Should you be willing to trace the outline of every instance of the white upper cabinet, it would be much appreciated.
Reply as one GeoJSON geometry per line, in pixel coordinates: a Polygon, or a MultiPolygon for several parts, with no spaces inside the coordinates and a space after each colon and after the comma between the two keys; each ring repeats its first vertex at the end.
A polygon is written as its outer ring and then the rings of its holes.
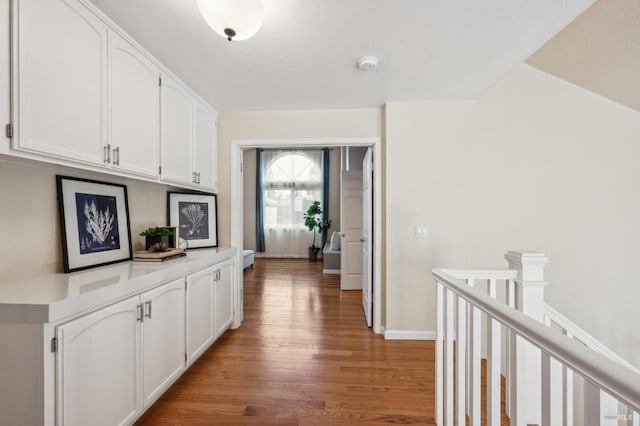
{"type": "Polygon", "coordinates": [[[161,137],[162,179],[173,183],[190,184],[195,183],[194,171],[192,163],[193,113],[193,98],[183,86],[171,77],[163,74],[161,89],[161,137]]]}
{"type": "Polygon", "coordinates": [[[217,187],[217,160],[216,156],[217,150],[217,113],[207,105],[197,101],[194,104],[194,171],[196,174],[196,183],[206,190],[215,191],[217,187]]]}
{"type": "Polygon", "coordinates": [[[13,80],[16,118],[13,148],[30,151],[89,164],[102,164],[106,137],[105,118],[107,99],[106,59],[107,55],[107,27],[98,17],[74,0],[22,0],[13,2],[17,26],[14,41],[15,76],[13,80]]]}
{"type": "Polygon", "coordinates": [[[161,109],[162,137],[161,149],[162,179],[169,182],[192,186],[202,190],[215,191],[216,187],[217,113],[207,105],[200,101],[178,82],[167,75],[163,75],[161,95],[162,103],[161,109]]]}
{"type": "Polygon", "coordinates": [[[144,176],[155,177],[159,176],[159,127],[160,109],[159,98],[160,94],[159,85],[160,72],[158,67],[142,53],[114,31],[109,30],[109,63],[110,91],[108,160],[112,167],[144,176]]]}
{"type": "Polygon", "coordinates": [[[76,0],[12,0],[12,20],[13,73],[12,78],[13,133],[11,146],[16,155],[97,171],[124,175],[210,191],[216,190],[217,113],[138,45],[90,3],[76,0]]]}

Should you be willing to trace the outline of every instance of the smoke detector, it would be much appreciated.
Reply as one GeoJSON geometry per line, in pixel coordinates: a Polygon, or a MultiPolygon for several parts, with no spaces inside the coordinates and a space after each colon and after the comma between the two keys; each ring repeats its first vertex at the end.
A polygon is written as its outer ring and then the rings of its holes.
{"type": "Polygon", "coordinates": [[[372,71],[376,69],[378,64],[378,58],[374,56],[363,56],[357,63],[357,68],[361,71],[368,72],[372,71]]]}

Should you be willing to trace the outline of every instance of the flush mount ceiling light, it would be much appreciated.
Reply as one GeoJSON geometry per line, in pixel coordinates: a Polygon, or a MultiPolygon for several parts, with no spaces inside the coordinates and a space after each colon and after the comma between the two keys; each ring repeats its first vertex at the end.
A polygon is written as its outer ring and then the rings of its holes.
{"type": "Polygon", "coordinates": [[[230,41],[235,40],[245,40],[253,36],[259,29],[264,19],[264,9],[260,0],[197,0],[197,5],[201,14],[206,22],[216,33],[230,41]]]}

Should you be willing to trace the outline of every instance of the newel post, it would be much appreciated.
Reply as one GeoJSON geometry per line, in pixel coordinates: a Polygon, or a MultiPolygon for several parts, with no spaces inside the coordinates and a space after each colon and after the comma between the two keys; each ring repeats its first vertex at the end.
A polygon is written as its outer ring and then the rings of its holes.
{"type": "MultiPolygon", "coordinates": [[[[510,399],[517,403],[511,405],[511,413],[512,424],[520,425],[531,424],[542,424],[542,402],[541,391],[542,387],[541,372],[541,351],[521,338],[510,338],[511,361],[509,374],[511,384],[510,399]]],[[[518,271],[515,286],[515,295],[516,309],[540,322],[544,322],[544,290],[547,284],[544,278],[544,267],[548,262],[548,258],[544,253],[517,251],[509,251],[505,256],[510,269],[518,271]]]]}
{"type": "Polygon", "coordinates": [[[518,275],[516,279],[516,308],[525,314],[541,322],[544,320],[544,290],[547,283],[544,279],[544,267],[548,262],[548,258],[544,253],[534,252],[526,252],[508,251],[504,258],[508,261],[509,269],[518,270],[518,275]]]}

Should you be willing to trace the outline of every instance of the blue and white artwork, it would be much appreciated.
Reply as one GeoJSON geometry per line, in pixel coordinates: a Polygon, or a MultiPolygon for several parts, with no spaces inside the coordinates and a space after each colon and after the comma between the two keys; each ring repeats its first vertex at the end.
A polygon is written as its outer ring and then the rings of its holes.
{"type": "Polygon", "coordinates": [[[178,202],[179,220],[179,235],[186,240],[209,239],[208,203],[192,202],[178,202]]]}
{"type": "Polygon", "coordinates": [[[91,194],[75,193],[78,225],[78,236],[79,240],[80,254],[85,254],[120,249],[116,197],[91,194]]]}

